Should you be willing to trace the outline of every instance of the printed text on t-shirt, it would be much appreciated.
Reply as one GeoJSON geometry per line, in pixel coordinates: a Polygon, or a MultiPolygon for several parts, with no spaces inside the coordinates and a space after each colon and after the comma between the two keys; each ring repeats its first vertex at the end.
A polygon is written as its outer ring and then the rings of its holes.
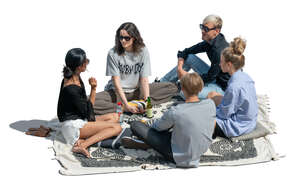
{"type": "Polygon", "coordinates": [[[124,65],[119,62],[118,65],[118,69],[119,67],[120,74],[132,74],[130,73],[134,72],[134,74],[140,73],[143,67],[144,63],[137,63],[134,65],[130,65],[124,64],[124,65]]]}

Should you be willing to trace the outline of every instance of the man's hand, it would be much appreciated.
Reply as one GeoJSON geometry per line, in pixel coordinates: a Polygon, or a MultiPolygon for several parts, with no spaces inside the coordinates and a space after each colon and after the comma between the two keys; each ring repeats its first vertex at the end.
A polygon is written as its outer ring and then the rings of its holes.
{"type": "Polygon", "coordinates": [[[181,69],[184,63],[184,59],[182,58],[178,58],[178,67],[181,67],[181,69]]]}
{"type": "Polygon", "coordinates": [[[178,58],[178,62],[177,69],[178,78],[181,79],[184,75],[188,73],[189,72],[187,72],[184,70],[183,69],[184,59],[182,58],[178,58]]]}

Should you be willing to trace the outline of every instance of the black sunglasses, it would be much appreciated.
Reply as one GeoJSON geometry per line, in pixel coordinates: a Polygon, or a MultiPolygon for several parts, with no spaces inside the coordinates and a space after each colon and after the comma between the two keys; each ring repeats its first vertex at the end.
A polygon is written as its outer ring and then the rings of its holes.
{"type": "Polygon", "coordinates": [[[131,37],[129,36],[120,36],[119,38],[121,42],[124,38],[125,40],[126,41],[130,41],[131,37]]]}
{"type": "Polygon", "coordinates": [[[200,29],[206,31],[204,32],[209,32],[211,30],[215,30],[216,28],[217,27],[209,28],[206,26],[202,24],[200,24],[200,29]]]}

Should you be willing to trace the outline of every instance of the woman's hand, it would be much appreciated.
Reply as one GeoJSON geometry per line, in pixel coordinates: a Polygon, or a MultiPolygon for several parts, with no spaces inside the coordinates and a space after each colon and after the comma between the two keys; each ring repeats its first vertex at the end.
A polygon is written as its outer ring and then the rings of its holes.
{"type": "Polygon", "coordinates": [[[141,108],[139,108],[139,113],[145,113],[145,109],[141,108]]]}
{"type": "Polygon", "coordinates": [[[89,83],[92,89],[96,89],[97,85],[97,81],[94,77],[90,77],[92,78],[89,78],[89,83]]]}
{"type": "Polygon", "coordinates": [[[139,113],[140,111],[137,107],[128,105],[127,103],[124,107],[124,110],[128,112],[135,113],[139,113]]]}
{"type": "Polygon", "coordinates": [[[144,98],[145,99],[149,97],[150,91],[149,82],[148,77],[141,77],[140,80],[140,86],[141,92],[144,98]]]}
{"type": "Polygon", "coordinates": [[[97,81],[94,77],[90,77],[92,78],[89,78],[89,83],[91,87],[90,97],[89,98],[93,106],[95,104],[96,90],[97,85],[97,81]]]}

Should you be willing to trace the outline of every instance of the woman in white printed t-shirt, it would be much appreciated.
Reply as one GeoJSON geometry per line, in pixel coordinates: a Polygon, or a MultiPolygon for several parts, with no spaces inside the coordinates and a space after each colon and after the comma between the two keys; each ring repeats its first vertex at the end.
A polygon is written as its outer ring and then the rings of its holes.
{"type": "Polygon", "coordinates": [[[140,113],[145,111],[127,103],[132,100],[144,99],[145,100],[150,96],[153,104],[163,103],[167,101],[178,91],[177,86],[173,83],[153,83],[149,85],[148,76],[151,76],[151,67],[149,53],[137,28],[133,23],[128,22],[121,25],[116,32],[115,39],[115,45],[108,53],[106,71],[106,76],[111,76],[111,79],[105,87],[105,91],[97,93],[94,108],[95,114],[100,115],[108,113],[115,112],[117,104],[116,103],[120,101],[123,103],[125,111],[133,113],[140,113]]]}

